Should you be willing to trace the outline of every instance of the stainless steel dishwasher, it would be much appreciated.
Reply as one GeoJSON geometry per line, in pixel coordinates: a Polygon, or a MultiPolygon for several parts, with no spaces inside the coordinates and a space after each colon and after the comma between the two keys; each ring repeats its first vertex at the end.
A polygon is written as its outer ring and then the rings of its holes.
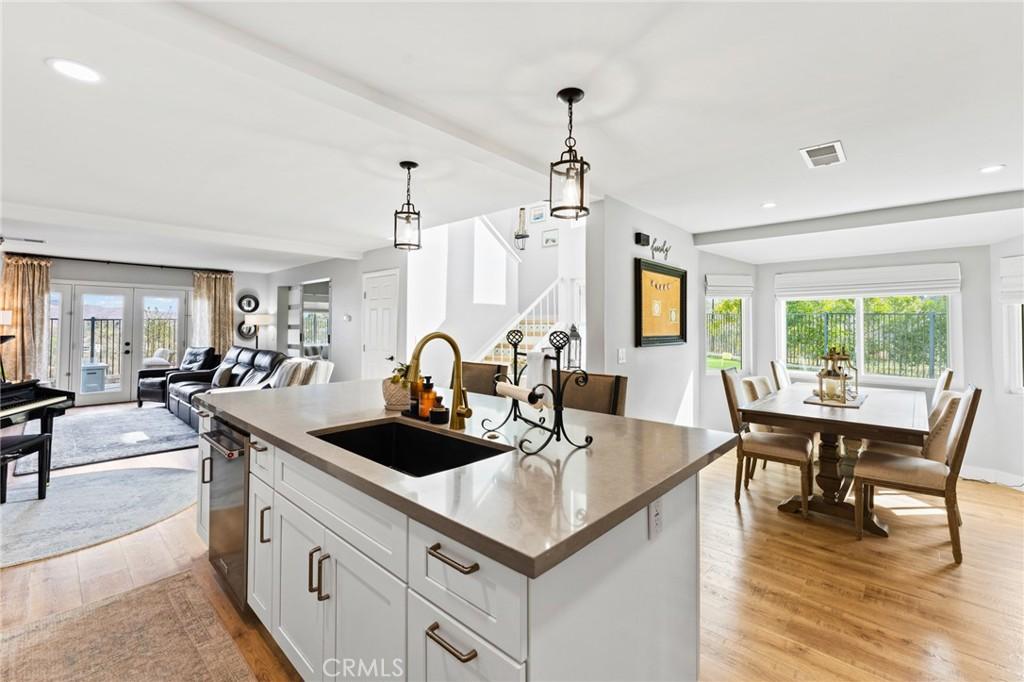
{"type": "Polygon", "coordinates": [[[238,430],[223,420],[213,417],[209,431],[200,436],[211,446],[211,456],[202,462],[201,474],[204,483],[208,483],[210,492],[209,527],[209,560],[228,586],[233,599],[240,610],[245,612],[247,599],[246,570],[247,542],[247,518],[246,514],[248,461],[250,440],[249,434],[238,430]]]}

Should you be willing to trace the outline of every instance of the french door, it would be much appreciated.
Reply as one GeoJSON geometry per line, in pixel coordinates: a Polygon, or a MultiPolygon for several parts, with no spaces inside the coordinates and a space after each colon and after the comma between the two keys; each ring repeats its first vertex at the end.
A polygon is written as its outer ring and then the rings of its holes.
{"type": "Polygon", "coordinates": [[[48,378],[52,385],[75,391],[77,405],[84,405],[130,401],[136,397],[137,373],[144,365],[176,367],[185,346],[187,318],[186,313],[187,291],[182,289],[156,289],[64,283],[53,283],[51,287],[46,343],[48,378]]]}

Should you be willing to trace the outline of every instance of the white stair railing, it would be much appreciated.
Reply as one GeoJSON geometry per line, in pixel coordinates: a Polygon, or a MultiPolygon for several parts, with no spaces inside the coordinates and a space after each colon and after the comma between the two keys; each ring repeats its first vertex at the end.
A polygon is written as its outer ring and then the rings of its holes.
{"type": "Polygon", "coordinates": [[[562,286],[562,280],[555,280],[521,313],[502,326],[492,339],[475,354],[474,361],[481,361],[511,363],[512,357],[512,346],[504,339],[509,329],[520,329],[524,335],[524,340],[520,346],[522,353],[533,350],[545,341],[549,332],[560,323],[559,297],[562,286]]]}

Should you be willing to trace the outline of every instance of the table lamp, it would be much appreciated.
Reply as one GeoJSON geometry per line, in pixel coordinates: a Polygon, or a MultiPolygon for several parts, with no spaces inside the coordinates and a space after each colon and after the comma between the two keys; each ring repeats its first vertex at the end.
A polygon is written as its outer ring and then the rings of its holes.
{"type": "Polygon", "coordinates": [[[256,329],[255,346],[258,350],[258,340],[259,328],[262,326],[268,326],[274,324],[274,315],[265,313],[253,313],[244,315],[244,323],[248,326],[254,326],[256,329]]]}

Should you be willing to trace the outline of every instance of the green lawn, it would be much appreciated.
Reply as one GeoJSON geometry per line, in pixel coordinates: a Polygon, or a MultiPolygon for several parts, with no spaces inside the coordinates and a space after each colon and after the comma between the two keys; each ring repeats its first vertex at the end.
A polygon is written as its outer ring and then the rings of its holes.
{"type": "Polygon", "coordinates": [[[706,369],[715,370],[734,368],[741,369],[741,363],[740,359],[734,357],[728,359],[724,359],[718,355],[708,354],[706,357],[706,369]]]}

